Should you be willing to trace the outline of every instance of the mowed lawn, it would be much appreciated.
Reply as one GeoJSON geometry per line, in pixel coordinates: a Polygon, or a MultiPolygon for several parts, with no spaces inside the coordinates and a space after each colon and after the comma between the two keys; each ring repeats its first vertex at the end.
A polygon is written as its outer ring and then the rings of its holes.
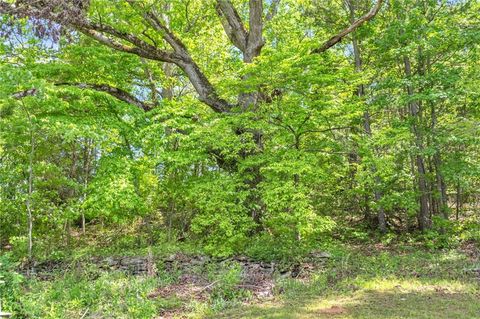
{"type": "Polygon", "coordinates": [[[380,258],[374,256],[342,266],[334,266],[326,272],[333,272],[325,281],[325,274],[309,283],[303,284],[288,284],[284,292],[271,300],[240,306],[224,312],[221,318],[263,318],[308,319],[312,318],[365,319],[387,319],[404,318],[435,319],[480,319],[480,279],[477,272],[469,272],[469,268],[477,271],[478,261],[469,259],[459,254],[440,253],[426,256],[419,254],[412,257],[407,255],[385,254],[380,258]]]}
{"type": "Polygon", "coordinates": [[[272,301],[267,303],[243,307],[225,313],[225,318],[290,318],[294,319],[321,318],[349,318],[381,319],[408,318],[436,319],[467,318],[476,319],[480,318],[480,294],[464,286],[447,283],[431,285],[427,285],[416,282],[379,281],[357,291],[349,293],[322,297],[304,296],[287,300],[272,301]]]}

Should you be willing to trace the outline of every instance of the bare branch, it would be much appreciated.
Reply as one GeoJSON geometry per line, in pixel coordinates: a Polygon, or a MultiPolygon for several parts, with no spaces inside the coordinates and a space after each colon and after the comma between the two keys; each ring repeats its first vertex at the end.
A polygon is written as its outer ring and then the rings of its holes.
{"type": "Polygon", "coordinates": [[[36,95],[37,91],[38,90],[34,88],[26,90],[17,92],[11,95],[12,98],[17,99],[21,99],[28,96],[32,96],[36,95]]]}
{"type": "MultiPolygon", "coordinates": [[[[151,27],[160,34],[165,41],[178,53],[183,53],[187,51],[186,47],[180,39],[169,29],[165,23],[164,23],[158,18],[156,13],[149,9],[142,7],[141,10],[141,14],[144,19],[150,27],[151,27]]],[[[137,4],[134,0],[126,0],[134,9],[138,9],[137,4]]]]}
{"type": "Polygon", "coordinates": [[[220,18],[226,34],[232,43],[243,53],[244,61],[248,63],[252,62],[255,57],[259,55],[264,43],[262,35],[263,31],[263,0],[249,0],[249,30],[247,31],[237,11],[230,0],[217,0],[216,5],[217,12],[220,18]]]}
{"type": "Polygon", "coordinates": [[[54,0],[44,8],[34,1],[30,1],[19,5],[15,5],[0,1],[0,14],[9,14],[18,17],[33,17],[46,19],[57,23],[61,25],[75,29],[118,51],[135,54],[145,58],[167,62],[173,62],[177,58],[173,52],[165,51],[151,45],[134,35],[114,28],[106,24],[90,22],[84,15],[74,15],[75,12],[64,12],[73,9],[68,5],[68,1],[54,0]],[[120,42],[126,40],[130,45],[120,42]]]}
{"type": "MultiPolygon", "coordinates": [[[[195,89],[199,96],[199,100],[210,106],[214,111],[220,113],[229,112],[233,106],[223,99],[218,96],[215,89],[197,64],[192,58],[186,47],[183,43],[157,16],[154,12],[146,8],[141,8],[143,11],[142,15],[147,24],[160,34],[165,41],[175,50],[175,58],[172,62],[185,72],[191,83],[195,89]]],[[[135,1],[131,0],[126,0],[131,6],[135,8],[135,1]]]]}
{"type": "MultiPolygon", "coordinates": [[[[9,14],[18,17],[34,17],[46,19],[77,30],[111,48],[119,51],[133,54],[147,59],[164,62],[173,63],[180,67],[186,74],[199,96],[199,100],[207,104],[216,112],[229,112],[233,106],[218,96],[215,89],[192,58],[184,44],[160,21],[152,11],[140,7],[145,22],[161,34],[162,38],[172,47],[174,52],[162,50],[146,42],[133,34],[122,31],[106,24],[89,21],[83,14],[75,14],[79,10],[70,12],[69,2],[64,0],[50,0],[46,9],[32,2],[23,3],[19,6],[0,1],[0,14],[9,14]]],[[[125,0],[130,4],[139,8],[132,0],[125,0]]]]}
{"type": "Polygon", "coordinates": [[[218,14],[220,18],[226,34],[232,43],[239,49],[243,52],[245,52],[247,47],[247,41],[248,33],[237,11],[234,7],[230,0],[217,0],[216,5],[216,9],[218,14]]]}
{"type": "MultiPolygon", "coordinates": [[[[128,53],[134,54],[147,59],[165,62],[175,63],[178,58],[172,53],[154,48],[156,49],[147,49],[140,47],[136,46],[132,46],[126,45],[120,42],[113,37],[106,36],[102,33],[95,30],[80,26],[74,26],[75,29],[90,37],[107,46],[115,50],[123,52],[128,53]]],[[[147,47],[153,47],[145,43],[147,47]]]]}
{"type": "Polygon", "coordinates": [[[90,22],[86,20],[85,21],[73,23],[72,26],[83,33],[90,36],[107,45],[117,50],[136,54],[146,58],[160,61],[173,63],[180,58],[173,52],[160,49],[148,43],[132,34],[118,30],[108,25],[90,22]],[[126,46],[115,47],[110,44],[114,43],[117,45],[115,41],[110,39],[110,43],[103,38],[101,33],[110,35],[114,37],[128,42],[134,45],[134,47],[130,48],[126,46]]]}
{"type": "Polygon", "coordinates": [[[374,7],[366,14],[355,21],[348,27],[329,39],[320,47],[312,51],[312,53],[317,54],[325,52],[327,50],[342,40],[343,37],[354,31],[363,24],[371,19],[376,16],[381,7],[384,0],[378,0],[374,7]]]}

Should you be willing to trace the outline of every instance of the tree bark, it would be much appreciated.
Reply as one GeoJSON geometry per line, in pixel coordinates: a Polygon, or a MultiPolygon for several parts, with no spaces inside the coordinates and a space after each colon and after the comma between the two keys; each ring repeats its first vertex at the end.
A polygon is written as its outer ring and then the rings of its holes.
{"type": "Polygon", "coordinates": [[[460,211],[462,206],[462,202],[461,187],[459,179],[457,182],[456,189],[456,221],[460,220],[459,219],[460,211]]]}
{"type": "MultiPolygon", "coordinates": [[[[377,205],[377,212],[378,228],[380,232],[384,233],[387,232],[385,211],[384,210],[380,203],[382,198],[382,194],[380,190],[381,184],[380,178],[377,174],[377,169],[376,165],[372,164],[370,168],[371,173],[375,176],[374,179],[375,183],[374,188],[374,198],[377,205]]],[[[355,32],[354,32],[352,36],[352,41],[354,56],[355,68],[356,72],[361,73],[363,68],[362,63],[361,54],[357,38],[355,32]]],[[[371,123],[371,116],[367,108],[364,112],[363,116],[364,132],[370,140],[372,136],[371,123]]],[[[350,11],[351,22],[353,23],[355,19],[355,4],[350,0],[348,4],[350,11]]],[[[365,89],[364,84],[360,84],[357,89],[357,96],[363,100],[365,95],[365,89]]]]}
{"type": "MultiPolygon", "coordinates": [[[[449,213],[448,202],[447,189],[444,177],[441,169],[442,165],[442,160],[441,151],[437,145],[435,152],[433,156],[433,162],[435,170],[436,181],[437,191],[439,195],[439,211],[444,218],[447,219],[449,218],[449,213]]],[[[435,141],[435,132],[437,120],[435,105],[432,102],[431,107],[431,113],[432,129],[433,138],[435,141]]]]}
{"type": "Polygon", "coordinates": [[[30,125],[30,153],[29,157],[28,178],[28,194],[26,202],[26,205],[28,217],[28,256],[29,260],[32,260],[33,240],[33,220],[32,205],[33,183],[34,176],[33,169],[33,163],[35,148],[35,142],[34,137],[33,124],[29,114],[28,114],[30,125]]]}
{"type": "MultiPolygon", "coordinates": [[[[414,141],[416,148],[415,162],[417,173],[417,186],[419,194],[419,199],[420,207],[417,216],[419,229],[422,231],[429,228],[429,216],[428,193],[428,189],[426,175],[425,163],[423,155],[424,149],[422,138],[419,126],[420,126],[420,121],[419,119],[421,111],[421,106],[417,101],[412,100],[408,103],[411,120],[412,118],[411,130],[414,137],[414,141]]],[[[406,56],[403,57],[405,76],[410,79],[412,74],[411,69],[411,64],[410,59],[406,56]]],[[[415,94],[411,84],[407,84],[407,93],[410,98],[415,94]]]]}
{"type": "MultiPolygon", "coordinates": [[[[83,191],[82,202],[85,202],[87,198],[87,192],[88,184],[90,173],[90,156],[91,152],[90,148],[91,146],[90,139],[86,139],[84,148],[83,163],[83,191]]],[[[81,222],[82,234],[86,234],[86,222],[84,209],[82,207],[81,218],[81,222]]]]}
{"type": "Polygon", "coordinates": [[[377,2],[368,13],[356,20],[351,23],[350,26],[340,32],[329,39],[325,42],[318,48],[312,51],[312,53],[317,54],[325,52],[339,42],[341,42],[344,37],[353,32],[359,27],[368,21],[374,18],[382,6],[383,0],[377,0],[377,2]]]}

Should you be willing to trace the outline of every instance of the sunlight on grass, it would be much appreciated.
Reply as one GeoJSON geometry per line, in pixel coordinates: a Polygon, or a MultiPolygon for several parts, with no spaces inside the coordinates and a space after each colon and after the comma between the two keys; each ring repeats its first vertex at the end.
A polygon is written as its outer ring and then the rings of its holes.
{"type": "Polygon", "coordinates": [[[225,318],[297,318],[301,319],[312,318],[337,318],[347,319],[351,318],[380,319],[409,318],[441,319],[454,318],[480,318],[480,305],[479,296],[474,286],[454,281],[440,281],[433,283],[424,283],[418,280],[380,279],[376,278],[360,282],[356,282],[354,291],[339,295],[334,293],[327,296],[314,298],[302,296],[292,299],[273,302],[266,304],[246,307],[227,314],[225,318]]]}
{"type": "Polygon", "coordinates": [[[435,281],[435,283],[425,282],[415,279],[401,280],[393,278],[386,279],[380,278],[373,278],[375,279],[363,281],[357,280],[356,284],[366,291],[372,290],[373,291],[385,292],[389,291],[410,292],[421,292],[436,291],[439,289],[452,292],[464,292],[469,290],[470,286],[464,283],[458,282],[459,281],[441,280],[435,281]]]}

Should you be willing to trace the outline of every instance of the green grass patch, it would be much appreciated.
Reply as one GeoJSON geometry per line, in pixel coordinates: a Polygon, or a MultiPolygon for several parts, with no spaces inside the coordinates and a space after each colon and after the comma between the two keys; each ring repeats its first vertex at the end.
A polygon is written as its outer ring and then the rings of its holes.
{"type": "Polygon", "coordinates": [[[277,277],[274,298],[261,301],[252,301],[247,294],[236,287],[240,279],[241,269],[234,264],[214,264],[194,271],[207,277],[199,286],[207,286],[212,283],[209,295],[199,298],[171,295],[160,295],[152,298],[151,293],[162,287],[173,287],[181,282],[181,270],[167,272],[160,268],[156,277],[130,276],[118,271],[104,272],[94,265],[84,264],[80,268],[75,267],[76,263],[56,274],[49,280],[27,279],[18,280],[11,276],[14,266],[5,258],[0,273],[9,283],[3,289],[2,295],[7,309],[15,314],[14,318],[137,318],[142,319],[159,318],[166,313],[183,318],[361,318],[367,319],[420,318],[480,318],[480,283],[476,273],[467,270],[480,268],[479,261],[456,250],[431,252],[408,247],[392,250],[374,246],[342,247],[338,246],[330,251],[332,255],[324,269],[316,273],[308,280],[277,277]]]}
{"type": "Polygon", "coordinates": [[[404,318],[447,319],[457,318],[461,319],[480,318],[480,280],[466,270],[479,267],[478,261],[472,260],[458,251],[431,252],[406,249],[401,251],[389,252],[390,251],[376,252],[373,246],[366,250],[363,246],[361,250],[339,250],[324,271],[317,274],[309,283],[291,279],[281,280],[277,283],[277,290],[283,292],[270,301],[235,308],[209,318],[296,318],[300,319],[315,318],[332,318],[345,319],[349,318],[382,319],[404,318]]]}
{"type": "Polygon", "coordinates": [[[336,294],[334,293],[321,296],[304,295],[300,294],[294,297],[286,298],[263,304],[234,309],[224,314],[223,318],[292,318],[305,319],[309,318],[376,319],[410,318],[429,319],[480,318],[480,303],[478,294],[473,287],[455,282],[446,282],[434,284],[426,284],[422,282],[413,280],[402,280],[384,279],[364,282],[363,286],[356,286],[358,290],[336,294]]]}

